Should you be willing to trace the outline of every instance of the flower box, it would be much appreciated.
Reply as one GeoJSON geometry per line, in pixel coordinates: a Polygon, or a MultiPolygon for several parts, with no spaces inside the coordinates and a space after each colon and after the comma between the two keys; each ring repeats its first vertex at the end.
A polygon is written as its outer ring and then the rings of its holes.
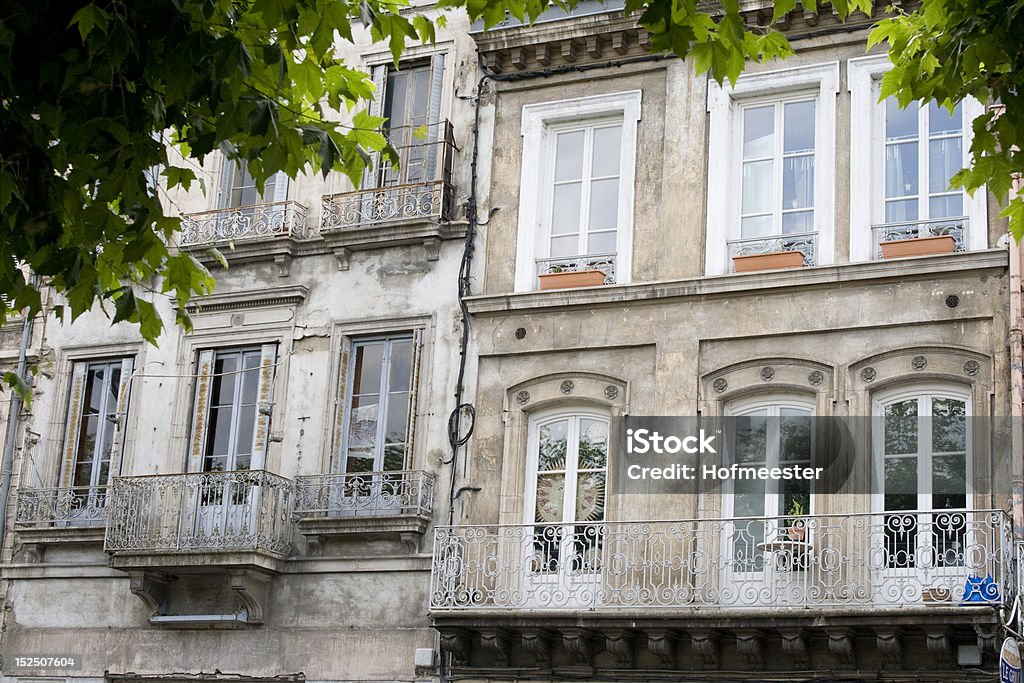
{"type": "Polygon", "coordinates": [[[950,235],[940,235],[901,240],[881,242],[882,257],[887,259],[947,253],[955,252],[956,243],[954,237],[950,235]]]}
{"type": "Polygon", "coordinates": [[[589,270],[554,272],[539,275],[540,285],[541,290],[549,290],[599,286],[605,283],[606,275],[603,271],[594,269],[589,270]]]}
{"type": "Polygon", "coordinates": [[[785,251],[779,252],[733,257],[734,272],[738,273],[758,271],[797,268],[804,266],[805,256],[801,251],[785,251]]]}

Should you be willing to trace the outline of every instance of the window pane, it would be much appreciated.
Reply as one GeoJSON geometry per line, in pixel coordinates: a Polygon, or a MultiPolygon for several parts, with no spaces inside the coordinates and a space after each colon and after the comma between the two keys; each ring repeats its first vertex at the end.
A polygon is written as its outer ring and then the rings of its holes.
{"type": "Polygon", "coordinates": [[[743,164],[742,173],[742,202],[741,211],[744,215],[772,211],[773,177],[773,161],[767,160],[756,162],[748,162],[743,164]]]}
{"type": "Polygon", "coordinates": [[[962,141],[961,137],[933,140],[929,141],[929,192],[934,193],[948,192],[951,177],[963,167],[962,150],[962,141]]]}
{"type": "Polygon", "coordinates": [[[884,414],[884,451],[886,455],[907,454],[916,454],[918,450],[918,403],[916,399],[891,404],[885,407],[884,414]]]}
{"type": "Polygon", "coordinates": [[[813,211],[788,212],[783,214],[782,219],[782,234],[790,234],[810,232],[814,232],[814,215],[813,211]]]}
{"type": "Polygon", "coordinates": [[[378,396],[374,394],[353,397],[349,418],[349,432],[348,445],[349,449],[363,447],[372,448],[376,441],[378,414],[378,396]]]}
{"type": "MultiPolygon", "coordinates": [[[[807,411],[797,410],[783,407],[780,411],[780,460],[787,461],[809,461],[811,457],[811,418],[807,411]]],[[[809,486],[809,480],[804,482],[809,486]]]]}
{"type": "Polygon", "coordinates": [[[890,198],[918,195],[918,147],[916,142],[910,142],[886,146],[885,153],[886,178],[885,185],[885,197],[890,198]]]}
{"type": "Polygon", "coordinates": [[[238,379],[238,368],[239,354],[235,353],[222,355],[218,354],[213,367],[214,376],[212,383],[212,405],[231,405],[234,400],[235,384],[238,379]]]}
{"type": "Polygon", "coordinates": [[[937,399],[932,400],[932,453],[946,453],[966,451],[966,406],[963,401],[952,399],[937,399]]]}
{"type": "Polygon", "coordinates": [[[409,394],[404,392],[389,395],[388,413],[385,426],[385,443],[405,443],[409,404],[409,394]]]}
{"type": "Polygon", "coordinates": [[[245,371],[240,377],[242,384],[241,402],[244,404],[254,404],[257,399],[259,376],[260,354],[258,353],[249,353],[245,355],[244,362],[245,371]]]}
{"type": "Polygon", "coordinates": [[[580,418],[580,436],[578,465],[579,469],[603,469],[606,465],[607,456],[608,424],[602,421],[580,418]]]}
{"type": "Polygon", "coordinates": [[[783,163],[783,210],[814,207],[814,156],[809,156],[784,158],[783,163]]]}
{"type": "Polygon", "coordinates": [[[393,392],[398,391],[409,391],[411,377],[413,340],[392,341],[389,386],[389,390],[393,392]]]}
{"type": "Polygon", "coordinates": [[[884,504],[886,510],[909,510],[917,508],[917,459],[913,457],[893,457],[885,458],[884,467],[884,504]]]}
{"type": "Polygon", "coordinates": [[[588,472],[579,474],[577,482],[575,521],[586,522],[602,521],[604,517],[605,487],[605,474],[601,472],[588,472]]]}
{"type": "Polygon", "coordinates": [[[735,431],[733,448],[735,463],[762,463],[766,461],[767,428],[767,416],[763,414],[737,416],[734,420],[735,431]]]}
{"type": "Polygon", "coordinates": [[[380,381],[384,344],[380,342],[361,344],[356,347],[356,355],[353,384],[353,395],[376,393],[380,390],[380,381]]]}
{"type": "Polygon", "coordinates": [[[932,197],[929,200],[929,216],[933,219],[959,217],[964,215],[963,204],[963,194],[959,192],[954,194],[932,197]]]}
{"type": "Polygon", "coordinates": [[[765,480],[757,478],[751,479],[738,479],[734,481],[734,513],[736,517],[755,516],[765,515],[765,480]]]}
{"type": "Polygon", "coordinates": [[[774,145],[774,106],[744,108],[743,125],[743,158],[748,159],[766,157],[773,155],[774,145]]]}
{"type": "Polygon", "coordinates": [[[768,236],[772,234],[772,218],[769,214],[764,216],[749,217],[741,219],[741,237],[748,238],[768,236]]]}
{"type": "Polygon", "coordinates": [[[886,223],[892,223],[914,221],[918,220],[918,202],[916,198],[909,200],[899,200],[886,202],[886,223]]]}
{"type": "Polygon", "coordinates": [[[210,422],[208,429],[206,455],[221,455],[225,456],[229,454],[230,430],[233,412],[232,406],[211,408],[210,422]]]}
{"type": "Polygon", "coordinates": [[[556,237],[551,240],[551,246],[550,255],[552,258],[574,256],[579,255],[579,240],[578,235],[574,234],[566,237],[556,237]]]}
{"type": "Polygon", "coordinates": [[[621,125],[595,129],[593,136],[593,154],[592,177],[615,176],[619,174],[621,151],[621,125]]]}
{"type": "Polygon", "coordinates": [[[556,235],[578,232],[580,223],[581,199],[582,182],[554,186],[554,191],[551,234],[556,235]]]}
{"type": "Polygon", "coordinates": [[[966,454],[933,456],[932,488],[933,486],[932,505],[933,509],[939,510],[950,509],[962,509],[966,507],[967,478],[966,465],[966,454]]]}
{"type": "Polygon", "coordinates": [[[87,414],[95,414],[100,411],[103,398],[103,383],[105,367],[98,367],[89,369],[86,380],[86,389],[84,401],[85,410],[87,414]]]}
{"type": "Polygon", "coordinates": [[[617,233],[614,231],[607,232],[593,233],[588,236],[587,254],[604,254],[616,252],[617,244],[617,233]]]}
{"type": "Polygon", "coordinates": [[[555,168],[555,182],[582,179],[584,141],[585,137],[584,131],[557,133],[555,168]]]}
{"type": "Polygon", "coordinates": [[[591,191],[589,225],[590,229],[595,230],[614,228],[618,226],[618,208],[619,178],[599,180],[591,182],[591,191]]]}
{"type": "Polygon", "coordinates": [[[896,140],[917,138],[918,132],[918,114],[919,108],[914,104],[909,105],[906,109],[900,109],[896,98],[890,97],[885,100],[885,134],[886,140],[896,140]]]}
{"type": "Polygon", "coordinates": [[[565,483],[563,474],[539,474],[537,478],[535,516],[535,522],[563,522],[564,493],[565,483]]]}
{"type": "Polygon", "coordinates": [[[815,103],[811,101],[789,103],[784,106],[784,154],[808,151],[813,153],[815,141],[815,103]]]}
{"type": "Polygon", "coordinates": [[[932,136],[958,133],[962,132],[962,116],[960,102],[955,106],[953,114],[951,116],[947,109],[932,101],[929,105],[928,117],[929,121],[929,132],[932,136]]]}
{"type": "Polygon", "coordinates": [[[252,446],[256,413],[256,406],[249,406],[239,410],[238,430],[236,438],[235,455],[252,454],[252,446]]]}
{"type": "Polygon", "coordinates": [[[540,427],[539,436],[538,471],[564,470],[566,465],[568,421],[560,420],[540,427]]]}

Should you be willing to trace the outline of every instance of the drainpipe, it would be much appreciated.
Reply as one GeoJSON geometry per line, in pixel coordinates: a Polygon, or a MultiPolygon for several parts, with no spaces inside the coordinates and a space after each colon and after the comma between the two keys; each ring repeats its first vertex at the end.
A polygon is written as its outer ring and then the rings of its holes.
{"type": "MultiPolygon", "coordinates": [[[[17,433],[18,420],[22,405],[21,397],[18,393],[12,390],[9,412],[7,422],[2,464],[2,471],[0,471],[0,552],[2,550],[6,534],[7,517],[6,513],[10,490],[13,462],[15,440],[17,433]]],[[[31,340],[33,320],[33,315],[26,311],[24,315],[22,337],[19,353],[17,368],[18,376],[24,378],[26,373],[27,357],[27,350],[31,340]]]]}

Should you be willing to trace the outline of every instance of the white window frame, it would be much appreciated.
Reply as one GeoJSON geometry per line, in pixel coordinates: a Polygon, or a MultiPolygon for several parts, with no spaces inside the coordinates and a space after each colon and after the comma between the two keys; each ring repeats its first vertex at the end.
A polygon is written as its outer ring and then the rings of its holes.
{"type": "MultiPolygon", "coordinates": [[[[849,59],[847,65],[851,112],[850,121],[850,261],[857,262],[873,260],[875,247],[872,226],[884,224],[884,184],[885,178],[884,141],[884,105],[878,101],[881,77],[893,67],[886,54],[849,59]],[[870,190],[870,201],[864,201],[863,189],[866,185],[870,190]]],[[[968,220],[966,243],[966,250],[988,249],[987,187],[983,186],[975,191],[973,197],[965,193],[964,209],[968,220]]],[[[984,104],[969,96],[962,102],[963,132],[963,145],[965,165],[970,158],[970,148],[973,136],[971,122],[984,112],[984,104]]]]}
{"type": "Polygon", "coordinates": [[[616,285],[631,282],[635,171],[638,122],[641,116],[642,90],[630,91],[528,105],[523,106],[521,130],[523,149],[521,173],[515,284],[516,293],[537,290],[536,259],[545,257],[549,248],[549,211],[544,202],[551,181],[554,135],[558,128],[566,124],[584,125],[621,118],[622,126],[616,260],[616,285]]]}
{"type": "Polygon", "coordinates": [[[815,157],[814,224],[817,237],[815,252],[815,265],[826,265],[834,262],[836,107],[836,96],[839,90],[839,62],[830,62],[808,66],[742,75],[734,86],[720,86],[709,78],[707,106],[709,116],[707,229],[705,275],[724,275],[731,271],[727,242],[740,238],[740,203],[742,156],[742,107],[756,101],[763,104],[783,100],[797,99],[802,95],[813,96],[815,100],[815,157]]]}

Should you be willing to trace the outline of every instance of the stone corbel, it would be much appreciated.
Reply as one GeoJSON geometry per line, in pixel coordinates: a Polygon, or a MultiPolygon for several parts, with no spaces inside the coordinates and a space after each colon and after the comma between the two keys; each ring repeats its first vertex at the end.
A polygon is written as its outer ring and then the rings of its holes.
{"type": "Polygon", "coordinates": [[[602,38],[598,35],[591,35],[586,37],[586,51],[589,56],[596,59],[602,57],[603,51],[602,38]]]}
{"type": "Polygon", "coordinates": [[[854,632],[850,629],[841,628],[837,629],[827,629],[828,639],[828,647],[830,652],[836,659],[840,668],[851,669],[855,668],[855,647],[854,632]]]}
{"type": "Polygon", "coordinates": [[[553,641],[553,635],[549,630],[538,628],[525,628],[521,630],[521,641],[524,648],[534,654],[536,661],[537,667],[546,667],[550,665],[552,641],[553,641]]]}
{"type": "Polygon", "coordinates": [[[679,638],[678,633],[667,629],[649,630],[648,633],[647,647],[653,654],[657,655],[663,667],[671,669],[675,668],[677,664],[677,645],[679,638]]]}
{"type": "Polygon", "coordinates": [[[569,39],[564,41],[560,45],[560,51],[562,59],[567,62],[572,63],[576,62],[576,46],[575,39],[569,39]]]}
{"type": "Polygon", "coordinates": [[[903,664],[903,637],[902,630],[898,628],[876,628],[876,647],[882,655],[885,668],[900,669],[903,664]]]}
{"type": "Polygon", "coordinates": [[[782,649],[790,658],[797,669],[805,669],[809,668],[810,664],[808,641],[808,634],[803,628],[781,630],[782,642],[782,649]]]}
{"type": "Polygon", "coordinates": [[[241,605],[247,612],[246,622],[250,624],[263,624],[271,576],[267,573],[248,569],[230,570],[230,588],[241,605]]]}
{"type": "Polygon", "coordinates": [[[491,653],[496,665],[500,667],[505,667],[509,666],[509,658],[512,650],[513,636],[509,631],[499,628],[493,629],[481,629],[479,633],[480,635],[480,648],[491,653]]]}
{"type": "Polygon", "coordinates": [[[426,251],[426,257],[427,261],[438,261],[439,259],[441,245],[441,241],[439,237],[428,237],[423,240],[423,245],[426,251]]]}
{"type": "Polygon", "coordinates": [[[513,66],[518,70],[524,70],[526,67],[528,58],[526,49],[522,47],[510,48],[510,60],[513,66]]]}
{"type": "Polygon", "coordinates": [[[605,649],[609,652],[614,655],[620,668],[626,668],[633,669],[635,660],[634,647],[636,639],[636,634],[630,630],[626,629],[607,629],[605,632],[605,649]]]}
{"type": "Polygon", "coordinates": [[[469,633],[463,629],[456,628],[450,629],[442,630],[440,634],[441,647],[442,653],[446,652],[452,654],[452,664],[455,666],[463,666],[468,664],[471,648],[471,639],[469,633]]]}
{"type": "Polygon", "coordinates": [[[291,262],[292,258],[290,254],[279,254],[274,257],[274,262],[278,269],[278,275],[281,277],[287,277],[290,273],[291,262]]]}
{"type": "Polygon", "coordinates": [[[715,670],[720,668],[720,640],[718,634],[712,630],[704,629],[690,630],[691,642],[694,651],[701,657],[703,664],[704,670],[715,670]]]}
{"type": "Polygon", "coordinates": [[[131,593],[142,600],[150,611],[150,616],[160,615],[166,606],[168,588],[171,580],[170,576],[162,572],[144,571],[131,571],[129,575],[131,593]]]}
{"type": "Polygon", "coordinates": [[[977,646],[983,652],[987,651],[994,652],[998,652],[997,647],[997,627],[994,625],[975,624],[975,629],[977,636],[977,646]]]}
{"type": "Polygon", "coordinates": [[[562,643],[565,648],[573,657],[576,665],[581,666],[591,666],[592,662],[594,634],[587,629],[579,628],[570,628],[562,631],[562,643]]]}
{"type": "Polygon", "coordinates": [[[550,65],[551,61],[551,53],[549,44],[545,44],[536,45],[536,52],[535,57],[538,63],[544,66],[550,65]]]}
{"type": "Polygon", "coordinates": [[[610,36],[610,44],[613,51],[619,55],[625,55],[628,51],[628,42],[629,36],[626,31],[617,31],[610,36]]]}
{"type": "Polygon", "coordinates": [[[340,271],[346,271],[350,269],[351,250],[344,247],[334,247],[333,252],[338,264],[337,269],[340,271]]]}
{"type": "Polygon", "coordinates": [[[927,650],[941,662],[947,664],[952,661],[952,644],[947,627],[925,629],[927,650]]]}
{"type": "Polygon", "coordinates": [[[755,669],[763,669],[765,664],[765,650],[764,646],[765,636],[764,632],[759,630],[743,630],[736,633],[736,644],[737,652],[746,660],[749,667],[755,669]]]}

